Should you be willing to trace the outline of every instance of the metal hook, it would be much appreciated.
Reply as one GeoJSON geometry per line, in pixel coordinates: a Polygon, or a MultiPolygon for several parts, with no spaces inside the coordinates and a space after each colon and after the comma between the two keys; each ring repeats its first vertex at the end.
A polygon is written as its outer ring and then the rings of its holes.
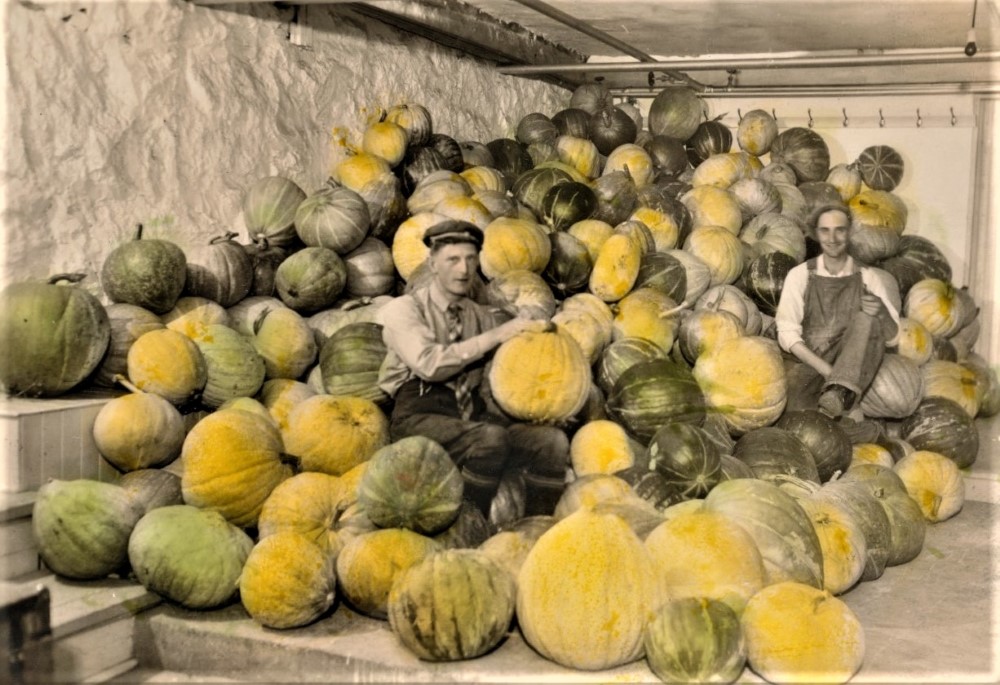
{"type": "Polygon", "coordinates": [[[922,119],[921,117],[919,108],[917,108],[916,113],[917,113],[916,124],[917,128],[922,126],[922,119]]]}
{"type": "Polygon", "coordinates": [[[878,122],[880,128],[885,126],[885,120],[881,108],[879,108],[879,118],[878,122]]]}
{"type": "Polygon", "coordinates": [[[808,110],[807,108],[808,120],[808,127],[813,129],[814,123],[810,107],[808,110]]]}
{"type": "Polygon", "coordinates": [[[742,122],[743,116],[740,108],[737,109],[738,117],[738,121],[741,122],[742,122]]]}
{"type": "Polygon", "coordinates": [[[647,77],[648,87],[653,88],[656,82],[655,77],[653,71],[649,71],[647,77]]]}
{"type": "Polygon", "coordinates": [[[774,108],[772,108],[772,116],[775,121],[779,120],[778,119],[774,108]]]}
{"type": "Polygon", "coordinates": [[[843,127],[848,127],[849,123],[849,120],[846,112],[846,108],[842,108],[843,118],[843,127]]]}
{"type": "Polygon", "coordinates": [[[951,119],[950,118],[951,126],[955,127],[957,120],[953,107],[950,107],[951,119]]]}

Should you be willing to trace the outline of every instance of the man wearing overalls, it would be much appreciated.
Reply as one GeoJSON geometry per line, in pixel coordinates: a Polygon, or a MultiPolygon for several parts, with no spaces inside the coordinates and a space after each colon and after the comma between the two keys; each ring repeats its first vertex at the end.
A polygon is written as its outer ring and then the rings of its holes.
{"type": "Polygon", "coordinates": [[[502,343],[525,331],[546,331],[549,321],[515,318],[499,324],[492,310],[469,298],[477,277],[483,232],[473,224],[460,221],[446,221],[428,228],[423,241],[430,249],[428,264],[432,276],[427,284],[397,298],[380,308],[379,318],[388,352],[380,373],[379,386],[395,400],[390,419],[390,436],[393,441],[419,434],[442,444],[462,473],[465,497],[487,516],[505,470],[518,468],[524,472],[526,515],[551,514],[564,488],[570,446],[566,434],[557,427],[514,423],[494,405],[483,383],[487,356],[502,343]]]}
{"type": "Polygon", "coordinates": [[[851,234],[851,216],[845,205],[827,205],[816,210],[811,228],[823,253],[794,267],[785,279],[775,317],[779,345],[796,359],[786,366],[789,395],[788,410],[817,409],[832,419],[850,412],[873,378],[881,363],[886,347],[896,345],[899,315],[885,286],[871,268],[857,264],[848,253],[851,234]]]}

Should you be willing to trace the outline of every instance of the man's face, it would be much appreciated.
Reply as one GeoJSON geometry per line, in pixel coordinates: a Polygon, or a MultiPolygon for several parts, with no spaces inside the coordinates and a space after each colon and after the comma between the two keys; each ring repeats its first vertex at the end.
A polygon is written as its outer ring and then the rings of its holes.
{"type": "Polygon", "coordinates": [[[443,245],[432,252],[429,263],[431,270],[437,281],[447,293],[457,296],[467,296],[473,287],[473,280],[479,265],[479,253],[477,247],[470,243],[456,243],[443,245]]]}
{"type": "Polygon", "coordinates": [[[824,255],[839,258],[845,254],[849,243],[850,235],[850,220],[844,213],[838,210],[832,210],[821,215],[818,220],[815,231],[816,238],[822,249],[824,255]]]}

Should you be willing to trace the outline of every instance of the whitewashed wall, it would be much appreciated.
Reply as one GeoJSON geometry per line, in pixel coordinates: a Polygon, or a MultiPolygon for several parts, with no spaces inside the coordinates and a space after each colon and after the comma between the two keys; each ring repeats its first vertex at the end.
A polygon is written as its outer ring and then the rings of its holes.
{"type": "Polygon", "coordinates": [[[555,112],[568,104],[569,92],[543,83],[496,74],[491,66],[353,14],[342,5],[310,5],[311,47],[295,46],[288,37],[292,9],[265,4],[238,4],[206,8],[179,0],[121,1],[79,3],[2,3],[7,67],[3,91],[6,119],[1,187],[4,193],[2,278],[5,283],[70,271],[88,271],[87,285],[97,294],[99,270],[108,251],[143,222],[149,237],[166,237],[185,247],[233,229],[245,236],[240,208],[243,191],[255,179],[278,173],[290,176],[308,191],[316,188],[328,176],[332,133],[359,140],[367,113],[407,100],[422,103],[433,113],[435,130],[462,140],[484,141],[512,134],[519,119],[532,110],[555,112]]]}

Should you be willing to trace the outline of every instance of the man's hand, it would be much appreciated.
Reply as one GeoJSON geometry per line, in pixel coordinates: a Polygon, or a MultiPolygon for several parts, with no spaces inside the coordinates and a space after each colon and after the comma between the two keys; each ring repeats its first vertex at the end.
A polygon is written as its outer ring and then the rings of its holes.
{"type": "Polygon", "coordinates": [[[869,293],[864,293],[861,298],[861,309],[864,313],[874,317],[878,315],[882,308],[882,302],[878,297],[869,293]]]}
{"type": "Polygon", "coordinates": [[[500,342],[506,342],[520,333],[527,331],[534,332],[544,332],[553,330],[554,326],[549,319],[532,319],[516,317],[498,327],[498,332],[500,335],[500,342]]]}

